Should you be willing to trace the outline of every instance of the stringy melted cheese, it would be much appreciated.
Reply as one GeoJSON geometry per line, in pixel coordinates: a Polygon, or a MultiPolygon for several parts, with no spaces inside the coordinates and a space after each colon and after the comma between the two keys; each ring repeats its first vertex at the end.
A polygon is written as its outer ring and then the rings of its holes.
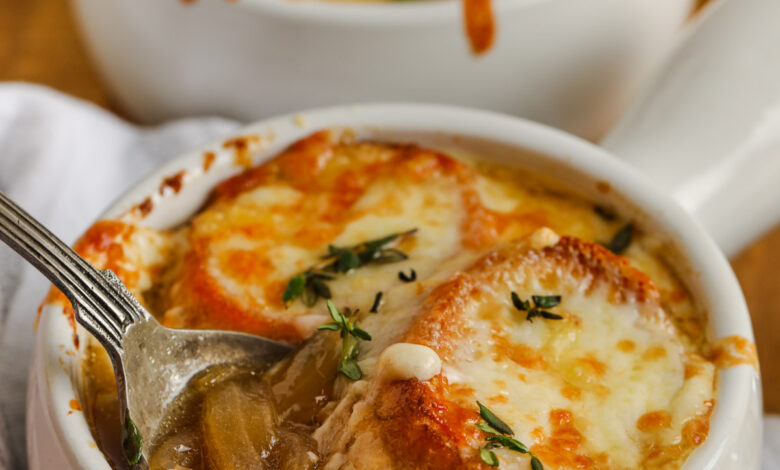
{"type": "MultiPolygon", "coordinates": [[[[361,344],[360,363],[365,379],[337,384],[338,395],[315,434],[327,468],[483,468],[478,451],[485,438],[474,426],[478,421],[476,399],[493,409],[549,468],[677,468],[706,437],[714,398],[715,365],[704,357],[705,340],[703,320],[686,289],[658,255],[665,247],[651,236],[637,231],[625,257],[617,257],[594,243],[608,241],[625,222],[599,217],[591,204],[522,172],[474,160],[467,163],[418,146],[354,142],[335,133],[320,132],[300,141],[270,161],[219,184],[209,204],[180,230],[157,232],[115,222],[100,222],[79,245],[81,253],[102,267],[113,267],[146,306],[168,326],[241,330],[282,340],[300,341],[329,319],[322,299],[310,309],[298,299],[285,306],[280,298],[291,277],[318,262],[331,245],[346,246],[417,228],[416,235],[404,239],[398,246],[410,259],[397,263],[362,267],[328,282],[336,304],[368,312],[378,291],[385,293],[378,313],[363,316],[359,322],[374,338],[361,344]],[[380,353],[398,342],[422,345],[441,360],[441,372],[410,378],[395,373],[394,380],[380,380],[380,353]],[[564,301],[552,310],[564,320],[528,319],[511,305],[512,290],[525,300],[534,295],[561,295],[564,301]],[[405,283],[397,273],[415,270],[417,281],[405,283]]],[[[528,468],[528,456],[497,448],[502,468],[528,468]]],[[[417,370],[411,364],[395,364],[395,372],[417,370]]]]}

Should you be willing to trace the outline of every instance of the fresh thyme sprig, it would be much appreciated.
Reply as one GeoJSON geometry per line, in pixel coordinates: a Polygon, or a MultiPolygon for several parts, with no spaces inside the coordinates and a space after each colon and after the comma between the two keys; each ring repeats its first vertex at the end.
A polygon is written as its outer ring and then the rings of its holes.
{"type": "Polygon", "coordinates": [[[530,301],[526,300],[521,300],[518,294],[514,290],[511,294],[511,299],[514,306],[517,310],[523,311],[527,311],[526,320],[533,322],[533,317],[540,317],[551,320],[562,320],[562,316],[548,311],[547,309],[554,307],[560,304],[561,300],[561,295],[543,296],[532,295],[533,307],[530,301]]]}
{"type": "Polygon", "coordinates": [[[333,321],[322,325],[316,329],[321,330],[339,331],[342,341],[342,346],[341,357],[338,370],[340,373],[351,380],[356,381],[362,378],[362,371],[357,362],[357,357],[359,353],[359,340],[369,341],[372,339],[370,334],[356,325],[356,318],[357,310],[353,311],[345,308],[343,314],[329,298],[326,305],[333,321]]]}
{"type": "Polygon", "coordinates": [[[413,235],[417,232],[417,228],[393,234],[347,247],[340,247],[329,245],[327,254],[323,255],[320,262],[301,273],[297,274],[291,278],[282,295],[282,299],[285,305],[300,297],[306,306],[310,307],[314,305],[319,298],[329,299],[333,296],[326,282],[334,279],[337,274],[343,274],[363,266],[371,264],[385,264],[397,262],[409,259],[407,254],[390,246],[406,237],[413,235]]]}
{"type": "Polygon", "coordinates": [[[511,436],[515,435],[510,427],[490,410],[477,400],[480,414],[484,421],[476,424],[476,427],[488,435],[486,438],[486,443],[480,450],[480,456],[483,462],[492,467],[499,467],[499,461],[497,456],[492,449],[499,448],[504,448],[521,453],[530,455],[531,459],[530,463],[532,470],[543,470],[543,466],[540,460],[532,454],[526,445],[511,436]]]}

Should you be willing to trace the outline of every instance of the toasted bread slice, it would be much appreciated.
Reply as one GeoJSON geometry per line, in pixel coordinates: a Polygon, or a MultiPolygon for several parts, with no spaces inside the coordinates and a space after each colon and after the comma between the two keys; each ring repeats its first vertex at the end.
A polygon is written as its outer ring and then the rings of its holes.
{"type": "MultiPolygon", "coordinates": [[[[497,247],[429,292],[424,301],[365,319],[363,327],[375,336],[360,354],[366,375],[364,380],[348,384],[338,405],[315,435],[328,458],[327,469],[457,469],[488,468],[478,453],[489,435],[474,426],[481,421],[476,402],[483,403],[514,429],[515,438],[526,444],[547,468],[659,468],[678,464],[706,437],[714,393],[714,367],[699,355],[687,353],[661,304],[655,284],[626,260],[593,243],[544,231],[497,247]],[[392,343],[410,343],[427,346],[443,361],[441,371],[426,379],[412,378],[399,380],[397,374],[386,374],[388,360],[381,352],[392,343]],[[533,314],[515,307],[512,292],[534,309],[533,296],[561,296],[561,303],[533,314]],[[385,324],[405,324],[403,331],[385,328],[385,324]]],[[[529,455],[502,448],[495,449],[501,468],[529,469],[529,455]]]]}

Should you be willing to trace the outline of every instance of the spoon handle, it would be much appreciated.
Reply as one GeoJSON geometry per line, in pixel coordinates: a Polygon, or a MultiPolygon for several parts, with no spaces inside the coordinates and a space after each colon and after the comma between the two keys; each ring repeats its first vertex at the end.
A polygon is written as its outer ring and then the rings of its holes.
{"type": "Polygon", "coordinates": [[[147,320],[148,315],[114,273],[108,270],[102,271],[97,270],[0,191],[0,239],[33,265],[67,296],[74,308],[77,321],[100,341],[111,355],[115,356],[122,352],[122,338],[128,326],[136,322],[147,320]]]}

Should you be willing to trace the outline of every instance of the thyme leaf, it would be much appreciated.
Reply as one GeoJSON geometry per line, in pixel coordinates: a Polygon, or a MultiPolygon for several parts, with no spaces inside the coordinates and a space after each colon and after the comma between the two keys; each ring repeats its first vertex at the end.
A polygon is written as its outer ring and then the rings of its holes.
{"type": "Polygon", "coordinates": [[[499,418],[490,410],[477,400],[477,404],[479,408],[480,416],[484,419],[486,423],[494,429],[498,431],[502,434],[514,435],[514,433],[510,427],[499,418]]]}
{"type": "Polygon", "coordinates": [[[532,298],[536,308],[546,309],[547,308],[551,308],[560,304],[561,300],[561,295],[541,296],[533,295],[532,298]]]}
{"type": "Polygon", "coordinates": [[[403,261],[408,259],[408,255],[399,250],[392,248],[379,251],[377,255],[373,257],[371,261],[376,264],[388,264],[403,261]]]}
{"type": "Polygon", "coordinates": [[[330,315],[334,322],[342,325],[346,328],[347,323],[346,322],[346,318],[341,312],[335,305],[332,301],[328,301],[326,305],[330,315]]]}
{"type": "Polygon", "coordinates": [[[498,459],[496,455],[493,451],[484,447],[480,449],[480,456],[483,462],[492,467],[498,467],[499,463],[498,459]]]}
{"type": "Polygon", "coordinates": [[[476,427],[482,431],[489,434],[500,435],[502,434],[497,430],[488,424],[483,422],[480,423],[476,424],[476,427]]]}
{"type": "Polygon", "coordinates": [[[532,322],[534,317],[541,317],[550,320],[560,320],[564,318],[561,315],[545,310],[559,305],[562,299],[561,295],[551,295],[547,296],[537,295],[532,295],[531,298],[533,305],[527,300],[522,300],[516,292],[512,291],[510,296],[513,305],[517,310],[527,312],[526,319],[532,322]]]}
{"type": "Polygon", "coordinates": [[[620,255],[630,246],[633,234],[633,225],[630,222],[619,229],[608,243],[601,245],[603,246],[611,251],[615,254],[620,255]]]}
{"type": "Polygon", "coordinates": [[[337,262],[337,271],[341,273],[346,273],[358,267],[361,263],[361,261],[357,254],[351,250],[347,249],[340,252],[337,262]]]}
{"type": "Polygon", "coordinates": [[[357,357],[359,353],[359,345],[358,341],[346,336],[343,341],[342,356],[339,366],[338,371],[343,375],[352,381],[356,381],[362,379],[362,371],[357,362],[357,357]]]}
{"type": "Polygon", "coordinates": [[[383,293],[384,292],[381,291],[377,292],[375,296],[374,301],[370,310],[371,313],[377,313],[380,306],[382,302],[383,293]]]}
{"type": "Polygon", "coordinates": [[[291,278],[282,296],[282,299],[285,304],[291,301],[300,296],[303,292],[306,285],[306,277],[302,274],[298,274],[291,278]]]}
{"type": "Polygon", "coordinates": [[[542,310],[538,311],[539,316],[546,319],[553,320],[560,320],[564,318],[561,315],[555,314],[551,312],[542,310]]]}
{"type": "Polygon", "coordinates": [[[485,439],[489,442],[499,444],[502,446],[521,453],[529,453],[528,448],[524,444],[517,440],[511,437],[505,436],[490,436],[485,439]]]}
{"type": "Polygon", "coordinates": [[[524,311],[530,310],[530,305],[529,301],[525,300],[525,301],[521,300],[517,293],[513,291],[511,294],[511,299],[514,306],[517,310],[524,311]]]}
{"type": "Polygon", "coordinates": [[[409,283],[415,281],[417,277],[415,269],[411,269],[409,275],[408,275],[402,271],[399,271],[398,276],[401,281],[409,283]]]}
{"type": "Polygon", "coordinates": [[[315,277],[311,277],[309,283],[313,291],[313,293],[320,297],[327,299],[330,299],[332,296],[330,289],[326,283],[321,278],[315,277]]]}
{"type": "Polygon", "coordinates": [[[338,331],[341,329],[341,325],[335,322],[330,322],[325,324],[324,324],[317,327],[317,330],[323,330],[338,331]]]}
{"type": "Polygon", "coordinates": [[[367,341],[371,341],[372,338],[369,333],[362,329],[356,326],[354,326],[352,330],[350,332],[353,336],[359,339],[367,341]]]}
{"type": "Polygon", "coordinates": [[[127,415],[121,430],[121,441],[123,453],[127,461],[130,466],[136,465],[140,462],[142,455],[142,445],[143,439],[133,420],[127,415]]]}

